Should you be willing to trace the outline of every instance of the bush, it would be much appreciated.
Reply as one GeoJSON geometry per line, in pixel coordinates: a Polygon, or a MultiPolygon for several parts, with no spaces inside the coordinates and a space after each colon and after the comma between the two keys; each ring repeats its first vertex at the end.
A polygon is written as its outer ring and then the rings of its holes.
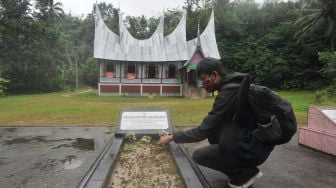
{"type": "Polygon", "coordinates": [[[319,103],[320,102],[331,100],[335,100],[336,98],[336,94],[335,96],[336,90],[336,52],[318,52],[319,60],[324,65],[322,69],[320,71],[321,75],[326,79],[326,82],[329,86],[324,89],[315,92],[315,101],[316,99],[319,103]]]}
{"type": "Polygon", "coordinates": [[[81,65],[79,72],[80,79],[84,85],[87,85],[93,87],[97,87],[98,80],[98,65],[96,61],[95,61],[93,57],[89,57],[86,61],[86,63],[81,65]]]}
{"type": "Polygon", "coordinates": [[[331,84],[335,84],[336,78],[336,52],[334,51],[332,52],[320,52],[318,53],[319,59],[319,61],[323,63],[324,65],[324,66],[320,71],[321,74],[326,78],[327,78],[330,83],[331,84]]]}
{"type": "Polygon", "coordinates": [[[7,88],[5,87],[9,82],[9,80],[4,79],[0,77],[0,96],[3,96],[4,94],[4,90],[7,88]]]}
{"type": "Polygon", "coordinates": [[[320,103],[323,102],[332,100],[336,100],[336,94],[335,96],[336,90],[336,84],[332,85],[322,90],[316,91],[315,94],[315,100],[320,103]]]}

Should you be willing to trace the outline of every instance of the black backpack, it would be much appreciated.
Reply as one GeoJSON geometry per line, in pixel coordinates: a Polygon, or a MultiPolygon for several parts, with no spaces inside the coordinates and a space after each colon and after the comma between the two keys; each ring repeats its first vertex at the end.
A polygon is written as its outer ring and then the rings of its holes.
{"type": "Polygon", "coordinates": [[[257,120],[259,127],[252,132],[256,137],[258,139],[263,142],[267,142],[276,145],[284,144],[290,141],[293,136],[297,130],[297,124],[295,115],[293,111],[292,105],[287,101],[283,99],[274,92],[266,87],[258,85],[251,84],[251,79],[249,75],[246,75],[240,83],[229,84],[225,87],[239,87],[237,96],[237,100],[235,104],[235,114],[233,119],[238,116],[241,111],[243,111],[247,104],[251,108],[257,120]]]}

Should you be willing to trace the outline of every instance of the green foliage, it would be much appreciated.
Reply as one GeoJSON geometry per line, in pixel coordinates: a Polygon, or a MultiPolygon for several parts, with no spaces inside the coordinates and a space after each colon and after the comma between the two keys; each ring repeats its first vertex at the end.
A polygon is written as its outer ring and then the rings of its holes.
{"type": "Polygon", "coordinates": [[[64,17],[64,12],[62,8],[62,3],[60,2],[55,2],[54,4],[54,0],[36,0],[35,7],[36,10],[38,10],[34,12],[36,17],[49,22],[54,21],[61,18],[63,15],[64,17]]]}
{"type": "Polygon", "coordinates": [[[0,95],[1,97],[4,93],[5,88],[6,90],[6,85],[11,81],[1,78],[1,73],[0,75],[0,95]]]}
{"type": "Polygon", "coordinates": [[[150,143],[152,139],[152,137],[148,136],[143,136],[141,139],[142,142],[150,143]]]}
{"type": "Polygon", "coordinates": [[[327,103],[331,101],[336,101],[336,95],[335,97],[336,89],[336,84],[332,85],[327,87],[327,88],[320,90],[319,90],[314,93],[315,99],[316,102],[319,103],[327,103]]]}
{"type": "Polygon", "coordinates": [[[3,0],[0,3],[3,10],[3,14],[0,21],[1,28],[0,43],[0,51],[2,52],[0,56],[0,65],[3,70],[3,77],[12,81],[7,88],[8,93],[37,92],[47,92],[59,90],[62,82],[58,78],[59,73],[57,70],[57,66],[62,60],[62,47],[59,41],[59,32],[54,25],[39,19],[33,20],[31,19],[32,11],[29,3],[22,1],[12,1],[10,2],[3,0]]]}
{"type": "Polygon", "coordinates": [[[80,80],[86,85],[93,86],[91,87],[96,87],[96,86],[98,82],[97,78],[98,74],[98,63],[92,58],[94,57],[89,57],[86,62],[86,63],[81,65],[80,70],[80,80]]]}
{"type": "Polygon", "coordinates": [[[319,59],[323,64],[324,65],[320,72],[324,76],[332,83],[329,84],[333,84],[336,85],[336,52],[334,51],[332,52],[320,52],[318,53],[319,57],[319,59]]]}
{"type": "Polygon", "coordinates": [[[320,72],[324,78],[326,83],[328,83],[329,86],[324,89],[316,91],[315,94],[315,100],[319,102],[323,102],[336,99],[336,94],[335,96],[336,90],[336,52],[334,51],[332,52],[319,52],[318,54],[320,62],[323,64],[323,68],[320,71],[320,72]]]}
{"type": "Polygon", "coordinates": [[[322,75],[317,71],[322,68],[322,64],[318,60],[317,51],[326,48],[325,43],[318,37],[299,43],[293,37],[297,30],[293,23],[302,15],[297,10],[301,7],[300,3],[267,1],[260,9],[253,1],[237,1],[230,6],[216,7],[216,26],[217,40],[221,55],[223,59],[224,66],[231,72],[246,72],[256,77],[256,82],[269,87],[281,89],[304,88],[310,88],[321,87],[322,75]]]}
{"type": "Polygon", "coordinates": [[[126,141],[131,142],[137,141],[135,140],[137,139],[136,136],[135,132],[128,132],[125,136],[126,141]]]}
{"type": "Polygon", "coordinates": [[[336,0],[305,0],[305,5],[309,8],[302,9],[304,16],[300,17],[296,22],[296,25],[300,28],[296,34],[297,37],[301,38],[311,37],[315,33],[319,31],[323,32],[324,36],[330,41],[330,50],[333,51],[334,49],[334,43],[336,35],[335,36],[336,28],[336,0]]]}
{"type": "Polygon", "coordinates": [[[126,151],[132,151],[134,148],[134,143],[125,143],[123,148],[125,152],[126,151]]]}

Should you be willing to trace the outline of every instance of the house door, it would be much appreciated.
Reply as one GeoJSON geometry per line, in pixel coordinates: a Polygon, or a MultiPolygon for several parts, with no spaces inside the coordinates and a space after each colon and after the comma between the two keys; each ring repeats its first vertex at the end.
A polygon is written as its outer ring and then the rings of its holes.
{"type": "Polygon", "coordinates": [[[191,86],[197,87],[197,81],[196,72],[195,70],[191,70],[187,73],[188,75],[188,85],[191,86]]]}

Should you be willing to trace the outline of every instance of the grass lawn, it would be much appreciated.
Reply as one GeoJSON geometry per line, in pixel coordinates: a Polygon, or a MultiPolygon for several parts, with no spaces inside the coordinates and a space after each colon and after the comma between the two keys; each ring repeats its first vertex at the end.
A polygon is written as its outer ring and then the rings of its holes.
{"type": "MultiPolygon", "coordinates": [[[[62,125],[67,126],[73,125],[84,126],[88,125],[105,126],[114,126],[118,124],[119,114],[122,108],[149,107],[166,108],[170,110],[172,117],[173,125],[178,126],[192,126],[199,125],[203,118],[211,108],[214,98],[198,100],[193,100],[181,98],[156,98],[152,99],[139,97],[99,97],[95,91],[91,91],[84,93],[79,93],[63,92],[47,94],[11,96],[0,98],[0,126],[12,125],[21,126],[43,126],[47,125],[56,126],[62,125]]],[[[299,124],[306,124],[308,105],[336,105],[336,101],[319,104],[314,101],[313,92],[303,91],[298,92],[279,92],[279,94],[290,101],[294,106],[299,124]]]]}

